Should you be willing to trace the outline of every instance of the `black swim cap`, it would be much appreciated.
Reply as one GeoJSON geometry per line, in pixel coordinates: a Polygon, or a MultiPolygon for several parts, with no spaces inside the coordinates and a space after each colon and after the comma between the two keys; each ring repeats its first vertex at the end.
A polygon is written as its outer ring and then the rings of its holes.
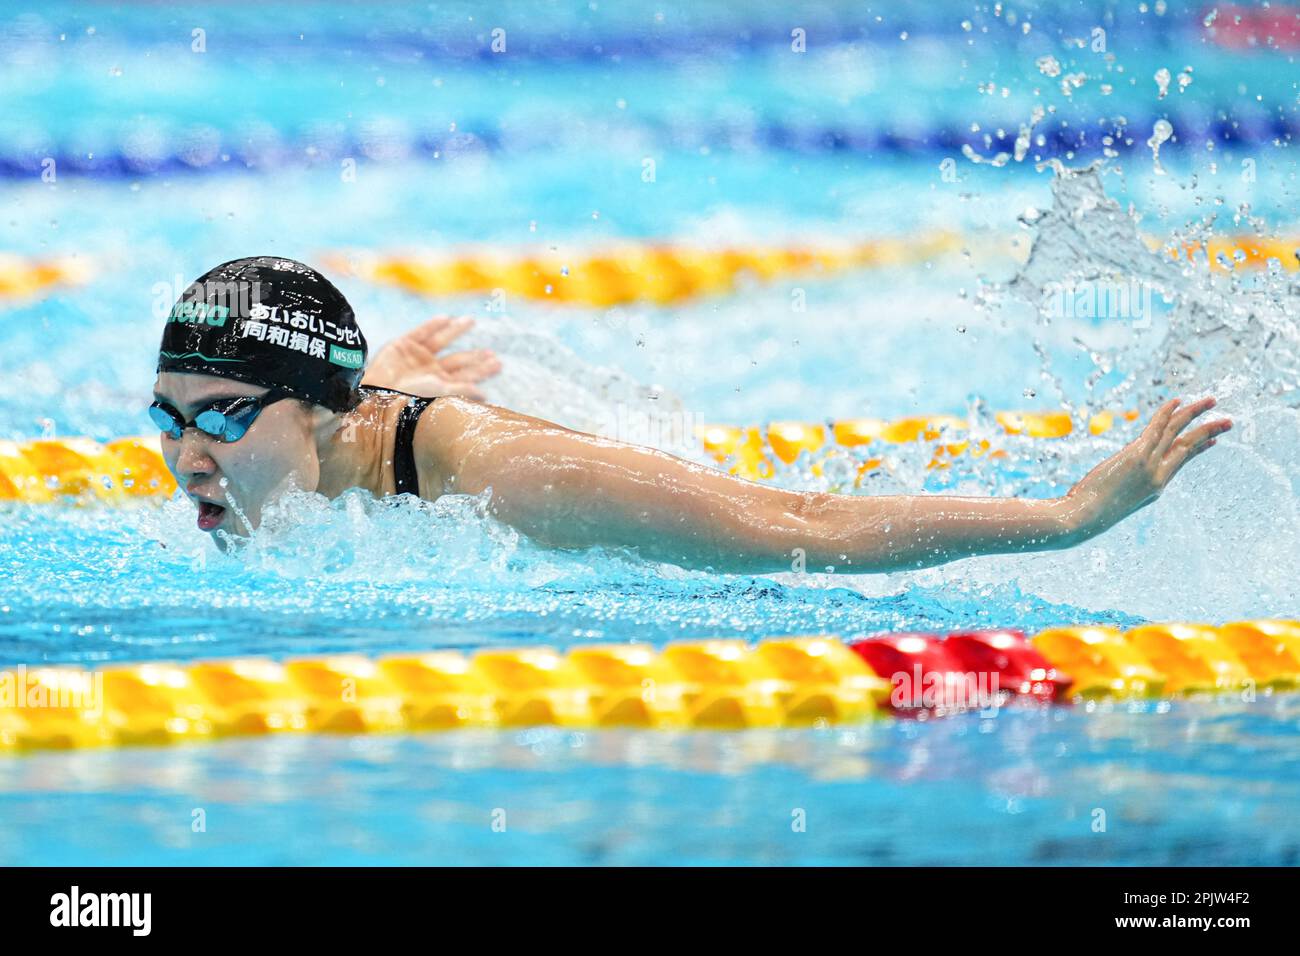
{"type": "Polygon", "coordinates": [[[366,341],[343,294],[319,272],[300,262],[279,257],[264,256],[239,259],[217,266],[193,282],[173,307],[163,333],[157,370],[208,374],[290,391],[303,399],[341,412],[356,405],[367,354],[366,341]]]}

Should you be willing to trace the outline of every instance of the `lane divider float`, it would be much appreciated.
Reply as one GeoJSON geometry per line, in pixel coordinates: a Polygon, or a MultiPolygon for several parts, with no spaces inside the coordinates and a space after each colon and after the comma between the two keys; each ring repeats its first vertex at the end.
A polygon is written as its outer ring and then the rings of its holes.
{"type": "MultiPolygon", "coordinates": [[[[141,497],[172,496],[178,488],[159,450],[159,437],[142,434],[101,443],[86,437],[38,438],[31,441],[0,441],[0,501],[53,502],[95,501],[117,503],[141,497]]],[[[826,424],[779,421],[764,428],[729,425],[704,425],[696,431],[706,453],[733,473],[756,480],[770,479],[775,472],[774,457],[789,465],[803,453],[828,449],[853,449],[873,443],[896,444],[921,441],[937,442],[929,468],[949,468],[953,458],[966,453],[1002,458],[1007,452],[991,446],[987,438],[977,441],[952,441],[967,428],[966,420],[952,415],[925,415],[899,419],[846,419],[826,424]]],[[[1067,412],[996,412],[993,418],[1005,433],[1034,438],[1061,438],[1075,430],[1067,412]]],[[[1137,411],[1105,412],[1089,417],[1088,433],[1103,434],[1118,422],[1138,419],[1137,411]]],[[[884,462],[873,456],[858,464],[858,479],[884,462]]]]}
{"type": "MultiPolygon", "coordinates": [[[[132,117],[131,128],[90,132],[31,129],[22,143],[0,142],[0,178],[39,181],[52,163],[59,173],[103,179],[279,170],[289,167],[335,168],[346,159],[372,165],[418,162],[445,164],[484,154],[524,155],[534,151],[552,152],[557,142],[573,135],[572,123],[565,116],[538,116],[524,124],[467,117],[453,128],[392,120],[377,124],[338,124],[333,116],[323,127],[291,128],[245,114],[238,130],[205,125],[176,130],[161,122],[146,126],[147,148],[141,148],[139,117],[132,117]]],[[[908,116],[844,123],[811,121],[808,116],[776,116],[755,122],[749,117],[691,122],[669,108],[669,112],[637,111],[620,118],[619,133],[633,140],[660,143],[667,149],[694,152],[706,144],[714,149],[768,154],[839,155],[868,161],[883,155],[934,161],[934,174],[943,160],[969,152],[1013,155],[1023,115],[1012,112],[987,117],[984,130],[972,131],[968,122],[936,121],[918,124],[908,116]]],[[[1099,156],[1144,152],[1148,133],[1162,120],[1177,133],[1161,146],[1173,153],[1211,142],[1246,149],[1274,148],[1300,136],[1300,120],[1279,104],[1242,104],[1236,99],[1184,110],[1166,100],[1159,111],[1149,113],[1135,102],[1113,108],[1127,115],[1092,126],[1060,113],[1036,123],[1033,150],[1026,156],[1036,163],[1053,156],[1079,163],[1099,156]]],[[[574,152],[592,148],[591,139],[570,147],[574,152]]],[[[603,134],[593,133],[599,149],[603,134]]]]}
{"type": "MultiPolygon", "coordinates": [[[[595,254],[567,256],[548,251],[539,253],[492,250],[411,256],[330,253],[322,258],[326,268],[426,296],[510,294],[530,299],[606,308],[640,301],[673,306],[703,297],[733,293],[747,281],[766,282],[801,276],[826,277],[855,268],[889,268],[922,262],[961,250],[966,241],[954,232],[935,232],[924,236],[814,245],[710,249],[662,243],[623,243],[620,247],[595,254]]],[[[1285,271],[1300,271],[1300,238],[1219,235],[1204,242],[1167,241],[1148,235],[1146,245],[1177,260],[1202,262],[1215,271],[1263,267],[1272,259],[1285,271]]],[[[0,254],[0,302],[27,297],[87,281],[92,269],[84,259],[72,257],[44,260],[0,254]]]]}
{"type": "Polygon", "coordinates": [[[1149,698],[1229,694],[1246,701],[1256,694],[1300,687],[1300,621],[1256,620],[1218,625],[1187,623],[1148,624],[1123,631],[1107,626],[1053,627],[1029,636],[1015,630],[885,634],[847,643],[829,636],[771,638],[751,646],[738,638],[672,642],[659,650],[648,644],[591,644],[560,652],[548,647],[392,654],[374,658],[344,655],[274,661],[263,658],[123,664],[88,670],[71,666],[0,667],[0,752],[158,744],[298,732],[351,734],[480,728],[560,727],[724,730],[842,724],[889,716],[926,718],[1014,703],[1049,705],[1100,698],[1149,698]]]}
{"type": "MultiPolygon", "coordinates": [[[[126,436],[103,444],[83,437],[37,439],[24,442],[0,440],[0,499],[45,503],[74,500],[121,501],[154,496],[172,496],[177,487],[161,455],[157,435],[126,436]]],[[[950,467],[952,458],[965,453],[1003,458],[1007,452],[992,447],[988,439],[956,440],[970,425],[964,418],[943,415],[906,417],[894,420],[862,418],[825,423],[776,422],[763,427],[700,425],[696,433],[706,453],[733,473],[756,480],[773,477],[776,459],[790,465],[803,453],[859,448],[871,444],[937,443],[929,468],[950,467]]],[[[1006,435],[1058,439],[1073,434],[1074,425],[1067,412],[996,412],[992,418],[1006,435]]],[[[1092,414],[1087,423],[1089,434],[1100,435],[1114,427],[1117,422],[1137,419],[1137,411],[1092,414]]],[[[881,466],[883,459],[873,456],[857,464],[858,482],[866,472],[881,466]]]]}
{"type": "Polygon", "coordinates": [[[36,439],[24,442],[0,440],[0,501],[15,500],[37,503],[91,500],[118,503],[135,498],[173,495],[176,484],[159,450],[159,436],[127,436],[104,443],[81,437],[36,439]]]}
{"type": "Polygon", "coordinates": [[[48,259],[29,259],[0,253],[0,303],[12,299],[21,299],[45,292],[59,286],[82,283],[88,278],[90,270],[82,261],[72,258],[48,259]]]}
{"type": "MultiPolygon", "coordinates": [[[[838,245],[706,249],[666,244],[629,244],[593,255],[563,255],[549,251],[537,253],[496,250],[420,255],[331,254],[324,259],[328,268],[427,297],[497,294],[602,308],[641,302],[667,306],[734,292],[746,278],[760,283],[807,275],[823,278],[855,268],[892,268],[923,262],[961,250],[967,240],[952,232],[937,232],[917,237],[884,238],[838,245]]],[[[1176,260],[1205,263],[1213,271],[1263,267],[1272,258],[1284,271],[1300,270],[1300,239],[1243,235],[1213,237],[1205,242],[1170,241],[1154,236],[1144,237],[1147,246],[1176,260]]]]}
{"type": "Polygon", "coordinates": [[[767,282],[810,274],[822,278],[854,268],[900,267],[960,250],[964,240],[956,233],[938,232],[918,237],[886,238],[833,245],[707,249],[668,244],[630,244],[593,254],[562,255],[554,252],[490,251],[421,256],[330,255],[326,259],[326,267],[424,296],[500,295],[605,308],[637,302],[674,305],[702,297],[732,293],[746,281],[767,282]]]}
{"type": "MultiPolygon", "coordinates": [[[[953,459],[964,454],[1005,458],[1007,451],[993,447],[988,438],[962,437],[971,427],[969,420],[953,415],[927,415],[888,420],[873,418],[846,419],[823,424],[804,422],[773,422],[764,427],[705,425],[696,431],[706,453],[732,473],[755,481],[774,477],[778,461],[790,466],[803,454],[827,456],[812,462],[812,473],[822,475],[826,461],[844,449],[859,449],[855,456],[856,467],[855,488],[867,473],[884,465],[884,458],[874,455],[858,459],[864,446],[932,442],[934,454],[926,466],[931,469],[950,468],[953,459]]],[[[994,413],[991,420],[1007,435],[1041,439],[1065,438],[1077,431],[1069,412],[999,412],[994,413]]],[[[1140,414],[1135,409],[1118,412],[1106,411],[1092,415],[1085,421],[1088,434],[1102,435],[1120,422],[1135,421],[1140,414]]]]}

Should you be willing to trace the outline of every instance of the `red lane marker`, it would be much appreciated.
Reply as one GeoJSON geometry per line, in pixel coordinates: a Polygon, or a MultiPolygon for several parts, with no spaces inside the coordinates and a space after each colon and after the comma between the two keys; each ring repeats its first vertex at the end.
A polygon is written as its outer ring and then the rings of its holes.
{"type": "Polygon", "coordinates": [[[1065,696],[1073,682],[1072,678],[1060,672],[1030,643],[1021,631],[1004,629],[950,634],[945,642],[949,652],[965,669],[998,675],[1000,689],[1013,694],[1030,696],[1049,701],[1065,696]]]}
{"type": "MultiPolygon", "coordinates": [[[[1205,29],[1213,42],[1228,49],[1289,50],[1300,49],[1300,6],[1276,7],[1265,9],[1234,5],[1230,6],[1218,5],[1216,18],[1205,29]]],[[[1201,14],[1202,24],[1212,8],[1208,7],[1201,14]]]]}
{"type": "Polygon", "coordinates": [[[891,682],[891,706],[901,713],[915,713],[923,711],[946,711],[994,706],[997,702],[997,689],[982,685],[979,675],[969,672],[949,650],[939,635],[927,633],[900,633],[875,636],[850,644],[851,648],[863,658],[876,674],[891,682]]]}

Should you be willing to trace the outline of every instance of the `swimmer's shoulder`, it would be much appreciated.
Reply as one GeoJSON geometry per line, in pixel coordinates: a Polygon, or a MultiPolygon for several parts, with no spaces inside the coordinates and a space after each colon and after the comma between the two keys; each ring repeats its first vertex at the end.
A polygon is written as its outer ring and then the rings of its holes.
{"type": "MultiPolygon", "coordinates": [[[[414,449],[421,489],[437,490],[445,494],[456,493],[454,481],[466,456],[482,444],[521,432],[539,430],[572,431],[557,424],[519,413],[507,408],[454,396],[440,396],[431,403],[420,416],[414,435],[414,449]]],[[[433,493],[423,497],[437,497],[433,493]]]]}
{"type": "Polygon", "coordinates": [[[454,396],[439,396],[430,402],[418,419],[413,437],[413,449],[422,496],[431,499],[439,495],[456,493],[455,480],[460,464],[473,441],[493,429],[503,409],[454,396]]]}

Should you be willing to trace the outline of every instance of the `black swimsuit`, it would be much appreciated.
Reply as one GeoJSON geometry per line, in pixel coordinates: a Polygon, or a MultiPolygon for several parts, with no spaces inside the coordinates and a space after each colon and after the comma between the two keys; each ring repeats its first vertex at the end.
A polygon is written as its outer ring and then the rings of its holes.
{"type": "Polygon", "coordinates": [[[360,386],[362,392],[395,394],[408,396],[409,401],[400,414],[396,426],[393,459],[395,483],[395,494],[409,493],[419,497],[419,483],[413,448],[416,425],[421,414],[436,398],[419,396],[393,389],[370,386],[360,386]]]}

